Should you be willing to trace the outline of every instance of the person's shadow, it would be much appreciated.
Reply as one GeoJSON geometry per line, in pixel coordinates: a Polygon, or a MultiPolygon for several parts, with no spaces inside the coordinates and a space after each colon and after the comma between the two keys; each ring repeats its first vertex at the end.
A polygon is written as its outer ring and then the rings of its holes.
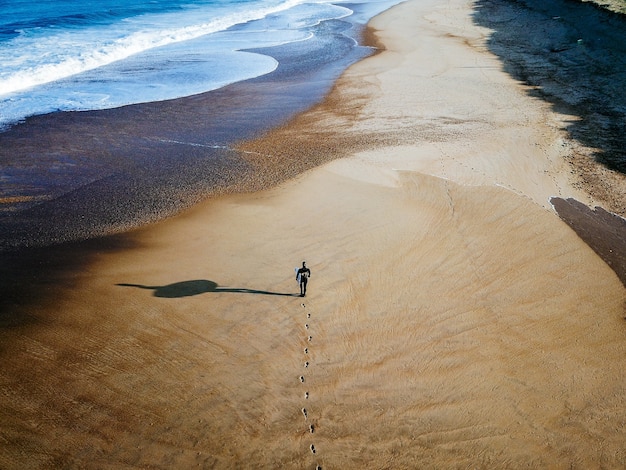
{"type": "Polygon", "coordinates": [[[121,283],[115,285],[119,286],[153,290],[155,297],[168,298],[179,298],[193,296],[208,293],[242,293],[266,295],[287,296],[299,297],[299,294],[273,292],[243,288],[229,288],[219,287],[217,283],[209,280],[191,280],[178,282],[163,286],[149,286],[137,284],[121,283]]]}

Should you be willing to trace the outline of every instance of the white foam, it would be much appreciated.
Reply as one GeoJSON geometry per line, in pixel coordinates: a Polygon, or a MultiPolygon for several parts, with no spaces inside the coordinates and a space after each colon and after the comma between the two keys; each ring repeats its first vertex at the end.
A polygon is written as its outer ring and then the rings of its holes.
{"type": "Polygon", "coordinates": [[[192,40],[207,35],[226,30],[236,25],[260,19],[285,10],[299,4],[302,0],[287,0],[272,6],[260,6],[255,9],[243,9],[201,21],[202,15],[198,12],[193,23],[186,24],[189,20],[189,13],[178,15],[157,15],[151,18],[145,17],[120,23],[113,28],[94,27],[84,31],[64,31],[57,34],[42,37],[35,34],[22,34],[0,49],[0,61],[3,65],[0,75],[0,96],[6,95],[65,78],[131,57],[142,52],[180,42],[192,40]],[[21,55],[16,55],[15,51],[20,51],[21,55]],[[178,26],[167,27],[173,23],[178,26]]]}
{"type": "MultiPolygon", "coordinates": [[[[272,57],[242,51],[257,48],[263,48],[312,39],[313,33],[308,29],[325,20],[343,18],[354,13],[350,8],[318,0],[247,0],[243,2],[214,2],[210,5],[190,6],[188,10],[139,16],[105,25],[94,24],[86,28],[30,28],[11,39],[0,43],[0,130],[29,116],[57,111],[106,109],[130,104],[178,98],[213,90],[235,82],[260,76],[276,69],[278,62],[272,57]]],[[[368,3],[380,4],[375,0],[364,0],[368,3]]]]}

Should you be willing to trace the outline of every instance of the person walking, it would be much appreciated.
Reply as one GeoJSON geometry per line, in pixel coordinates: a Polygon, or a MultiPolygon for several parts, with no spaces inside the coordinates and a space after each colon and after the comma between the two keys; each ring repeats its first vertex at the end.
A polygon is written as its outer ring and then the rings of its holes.
{"type": "Polygon", "coordinates": [[[299,283],[300,287],[300,296],[303,297],[306,295],[306,291],[308,279],[311,275],[310,268],[306,267],[306,263],[304,260],[302,263],[302,267],[296,271],[296,279],[299,283]]]}

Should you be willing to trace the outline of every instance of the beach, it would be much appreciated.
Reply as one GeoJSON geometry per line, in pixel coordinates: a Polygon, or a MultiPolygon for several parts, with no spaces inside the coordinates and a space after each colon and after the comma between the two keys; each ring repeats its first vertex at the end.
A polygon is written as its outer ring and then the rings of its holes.
{"type": "Polygon", "coordinates": [[[60,247],[43,262],[36,256],[29,260],[29,278],[16,277],[0,328],[0,467],[5,468],[520,468],[625,468],[623,440],[626,424],[626,322],[622,230],[624,176],[583,158],[595,150],[566,131],[575,117],[530,93],[534,87],[509,75],[488,42],[494,31],[477,21],[474,1],[409,0],[384,12],[370,21],[366,40],[380,51],[350,66],[319,104],[237,146],[238,176],[248,175],[235,192],[225,190],[173,217],[131,231],[60,247]],[[305,260],[312,273],[306,297],[300,297],[294,271],[305,260]],[[581,169],[590,167],[606,184],[597,192],[581,169]]]}

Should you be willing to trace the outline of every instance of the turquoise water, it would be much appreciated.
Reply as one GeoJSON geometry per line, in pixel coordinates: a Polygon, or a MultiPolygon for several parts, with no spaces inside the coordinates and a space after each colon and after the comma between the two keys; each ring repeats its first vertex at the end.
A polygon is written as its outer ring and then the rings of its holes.
{"type": "MultiPolygon", "coordinates": [[[[228,84],[269,73],[278,66],[275,58],[245,50],[308,40],[311,36],[310,28],[326,20],[346,17],[354,13],[347,4],[298,0],[109,0],[87,1],[65,0],[0,0],[0,127],[6,127],[29,116],[60,110],[86,110],[111,108],[129,104],[177,98],[216,89],[228,84]]],[[[369,17],[397,2],[365,0],[351,3],[366,4],[369,17]]]]}

